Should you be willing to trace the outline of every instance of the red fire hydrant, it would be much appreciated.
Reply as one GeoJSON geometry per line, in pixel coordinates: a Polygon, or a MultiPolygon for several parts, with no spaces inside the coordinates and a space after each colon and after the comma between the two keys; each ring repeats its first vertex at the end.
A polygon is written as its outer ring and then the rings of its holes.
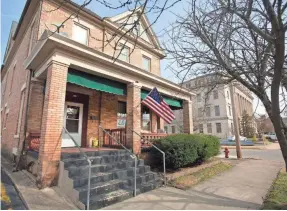
{"type": "Polygon", "coordinates": [[[230,152],[226,146],[224,151],[225,155],[225,158],[229,158],[229,152],[230,152]]]}

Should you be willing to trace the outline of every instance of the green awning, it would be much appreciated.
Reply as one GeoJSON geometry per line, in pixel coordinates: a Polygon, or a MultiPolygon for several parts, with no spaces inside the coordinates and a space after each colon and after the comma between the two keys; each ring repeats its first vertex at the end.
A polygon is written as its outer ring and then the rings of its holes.
{"type": "MultiPolygon", "coordinates": [[[[177,99],[163,95],[161,95],[166,103],[172,107],[174,107],[178,109],[178,108],[182,108],[183,102],[182,100],[177,99]]],[[[143,99],[147,98],[146,97],[150,91],[144,90],[142,88],[141,93],[141,98],[143,99]]]]}
{"type": "Polygon", "coordinates": [[[70,83],[78,85],[84,87],[92,89],[110,93],[118,95],[126,95],[127,91],[126,84],[101,77],[83,72],[69,69],[68,74],[67,81],[70,83]]]}

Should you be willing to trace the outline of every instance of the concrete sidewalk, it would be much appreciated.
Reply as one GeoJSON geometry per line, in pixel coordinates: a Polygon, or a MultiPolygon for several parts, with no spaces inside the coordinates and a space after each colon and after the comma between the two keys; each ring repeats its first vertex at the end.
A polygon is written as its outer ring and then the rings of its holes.
{"type": "Polygon", "coordinates": [[[149,192],[105,208],[107,210],[115,209],[120,210],[129,210],[133,209],[138,210],[159,210],[176,209],[180,210],[187,209],[238,209],[258,209],[262,206],[263,200],[278,172],[283,166],[283,162],[259,160],[247,160],[240,162],[230,170],[200,184],[189,190],[185,191],[170,187],[162,188],[149,192]]]}
{"type": "Polygon", "coordinates": [[[28,209],[33,210],[73,210],[78,208],[66,198],[60,195],[55,191],[58,187],[52,188],[47,188],[40,190],[36,187],[35,182],[25,173],[23,171],[13,172],[13,168],[9,162],[2,157],[1,160],[1,167],[10,178],[12,181],[22,200],[25,204],[28,209]]]}

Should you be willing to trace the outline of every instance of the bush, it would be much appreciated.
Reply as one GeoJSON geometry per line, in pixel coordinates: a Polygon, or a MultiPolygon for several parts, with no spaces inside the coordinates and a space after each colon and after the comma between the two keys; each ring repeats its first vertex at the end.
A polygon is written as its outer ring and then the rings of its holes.
{"type": "MultiPolygon", "coordinates": [[[[160,149],[165,152],[166,156],[166,168],[176,169],[193,164],[204,161],[218,154],[220,145],[219,139],[213,136],[201,134],[176,134],[172,135],[156,140],[154,140],[154,144],[160,149]]],[[[154,154],[154,159],[158,161],[157,165],[162,165],[162,154],[153,148],[150,152],[154,154]]]]}

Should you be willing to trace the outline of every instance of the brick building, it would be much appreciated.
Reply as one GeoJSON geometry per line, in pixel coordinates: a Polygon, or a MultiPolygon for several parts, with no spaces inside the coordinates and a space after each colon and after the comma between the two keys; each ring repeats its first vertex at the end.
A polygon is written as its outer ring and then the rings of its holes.
{"type": "Polygon", "coordinates": [[[118,27],[131,13],[127,12],[110,18],[102,18],[87,9],[83,9],[76,19],[66,19],[72,14],[76,14],[80,6],[70,1],[60,5],[61,0],[27,0],[26,4],[17,27],[13,26],[3,64],[1,77],[2,93],[1,115],[2,123],[1,133],[2,141],[2,153],[9,159],[20,154],[25,139],[26,146],[32,134],[39,134],[40,144],[37,160],[37,180],[41,187],[52,185],[59,172],[59,164],[63,148],[76,146],[68,134],[62,132],[65,127],[80,147],[85,148],[92,147],[93,140],[100,140],[100,145],[109,147],[109,143],[105,143],[104,133],[98,126],[115,133],[124,133],[126,146],[132,149],[134,153],[139,154],[141,145],[140,138],[133,131],[146,136],[154,135],[163,130],[164,124],[162,119],[145,107],[141,106],[141,101],[153,87],[157,87],[172,109],[183,109],[184,132],[189,133],[193,132],[192,118],[191,93],[177,85],[160,77],[160,61],[165,55],[152,29],[148,27],[149,23],[145,16],[141,17],[139,28],[142,32],[137,41],[137,47],[132,51],[136,39],[133,34],[126,34],[119,40],[125,29],[120,31],[118,27]]]}

